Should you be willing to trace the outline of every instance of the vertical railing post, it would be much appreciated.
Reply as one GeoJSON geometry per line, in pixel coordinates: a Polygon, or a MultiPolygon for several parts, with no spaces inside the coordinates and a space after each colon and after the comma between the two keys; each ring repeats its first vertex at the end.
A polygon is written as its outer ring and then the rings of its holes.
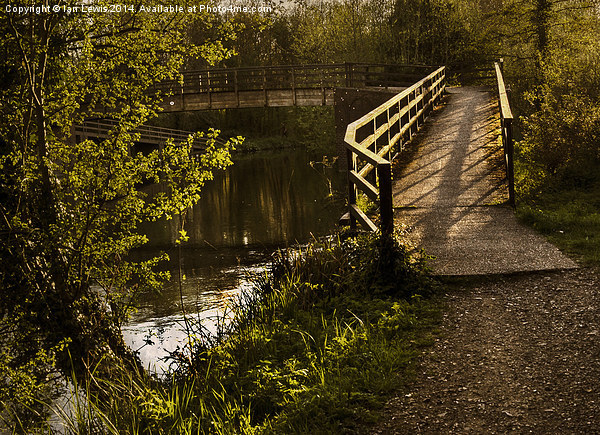
{"type": "Polygon", "coordinates": [[[263,83],[264,101],[264,106],[266,107],[268,106],[267,87],[266,68],[263,67],[262,72],[263,72],[262,77],[263,75],[263,83]]]}
{"type": "Polygon", "coordinates": [[[291,69],[292,89],[292,97],[293,105],[296,106],[296,86],[295,73],[295,69],[292,65],[291,69]]]}
{"type": "Polygon", "coordinates": [[[377,138],[376,134],[377,130],[377,117],[375,116],[372,121],[372,134],[374,138],[373,141],[373,152],[377,154],[378,150],[377,138]]]}
{"type": "Polygon", "coordinates": [[[211,81],[210,72],[211,71],[207,70],[207,87],[208,99],[208,103],[209,109],[212,109],[212,104],[211,85],[211,81]]]}
{"type": "Polygon", "coordinates": [[[236,69],[234,69],[234,89],[236,97],[236,104],[239,109],[240,106],[239,86],[238,84],[238,70],[236,69]]]}
{"type": "Polygon", "coordinates": [[[394,225],[393,218],[392,182],[391,181],[391,163],[389,162],[378,164],[377,169],[379,185],[380,215],[381,223],[380,221],[381,233],[386,236],[390,236],[393,232],[394,225]]]}
{"type": "Polygon", "coordinates": [[[356,192],[356,188],[353,182],[350,177],[350,172],[356,169],[356,158],[353,152],[349,149],[346,150],[347,156],[347,161],[348,169],[347,173],[348,179],[348,211],[350,222],[350,227],[351,231],[356,230],[356,219],[352,212],[352,206],[356,204],[357,195],[356,192]]]}
{"type": "MultiPolygon", "coordinates": [[[[377,129],[376,120],[376,116],[372,121],[371,130],[371,134],[374,138],[372,146],[373,148],[372,152],[377,153],[377,139],[375,135],[377,129]]],[[[377,181],[377,167],[376,167],[367,175],[368,179],[371,183],[371,184],[376,185],[377,181]]]]}
{"type": "Polygon", "coordinates": [[[349,66],[348,62],[346,62],[344,63],[345,79],[345,87],[350,87],[350,79],[349,70],[349,66]]]}
{"type": "MultiPolygon", "coordinates": [[[[390,108],[387,108],[386,111],[387,134],[387,140],[386,145],[387,147],[390,143],[392,138],[391,134],[390,117],[390,108]]],[[[393,156],[391,148],[387,154],[387,155],[386,159],[392,161],[391,157],[393,156]]]]}
{"type": "Polygon", "coordinates": [[[320,68],[320,83],[322,95],[322,105],[325,106],[326,104],[326,97],[324,83],[324,73],[322,68],[320,68]]]}
{"type": "MultiPolygon", "coordinates": [[[[408,96],[408,101],[409,107],[410,107],[408,111],[409,117],[408,121],[410,124],[413,120],[413,117],[415,117],[416,111],[416,102],[414,105],[412,104],[416,97],[416,91],[413,90],[408,96]]],[[[418,128],[416,121],[410,126],[409,131],[409,141],[413,139],[412,138],[418,128]]]]}
{"type": "Polygon", "coordinates": [[[423,125],[424,121],[425,114],[423,108],[424,110],[425,99],[424,101],[425,96],[424,91],[424,85],[423,83],[420,87],[420,93],[419,100],[417,104],[417,113],[422,110],[423,110],[419,116],[418,115],[417,124],[417,128],[419,128],[423,125]]]}
{"type": "Polygon", "coordinates": [[[506,119],[504,123],[505,133],[505,137],[506,145],[505,143],[507,158],[507,173],[509,193],[509,202],[512,207],[515,207],[516,201],[515,202],[514,161],[514,147],[512,127],[512,119],[506,119]]]}
{"type": "MultiPolygon", "coordinates": [[[[401,132],[402,128],[402,118],[404,118],[400,116],[400,114],[402,106],[402,100],[399,100],[397,105],[398,119],[398,129],[399,133],[401,132]]],[[[398,154],[402,152],[404,148],[404,143],[405,143],[403,134],[402,136],[401,134],[398,140],[397,152],[398,154]]]]}

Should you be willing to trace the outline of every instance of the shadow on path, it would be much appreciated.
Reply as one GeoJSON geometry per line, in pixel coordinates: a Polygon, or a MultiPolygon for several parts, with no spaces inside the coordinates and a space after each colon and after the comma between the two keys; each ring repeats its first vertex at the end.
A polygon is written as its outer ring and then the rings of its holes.
{"type": "Polygon", "coordinates": [[[395,180],[393,188],[396,224],[407,226],[406,236],[416,245],[435,257],[430,263],[435,274],[442,275],[478,275],[572,268],[577,266],[541,236],[518,222],[512,210],[505,205],[508,197],[501,146],[498,138],[499,124],[495,106],[487,89],[482,87],[450,88],[445,107],[435,112],[420,138],[413,146],[418,147],[411,161],[395,172],[395,180]]]}

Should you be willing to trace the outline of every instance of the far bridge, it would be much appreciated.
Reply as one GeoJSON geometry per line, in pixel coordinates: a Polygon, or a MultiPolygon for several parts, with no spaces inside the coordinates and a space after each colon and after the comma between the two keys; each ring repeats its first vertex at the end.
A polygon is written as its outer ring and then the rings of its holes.
{"type": "MultiPolygon", "coordinates": [[[[161,108],[166,112],[183,112],[209,110],[267,107],[314,106],[334,106],[338,152],[345,159],[343,140],[347,124],[387,100],[400,91],[413,85],[438,68],[433,66],[362,63],[339,63],[335,64],[311,64],[230,68],[214,68],[182,72],[179,79],[165,81],[155,84],[148,90],[162,98],[161,108]]],[[[164,144],[169,137],[178,142],[184,141],[191,132],[144,125],[135,130],[140,136],[136,146],[141,149],[164,144]]],[[[75,139],[89,138],[106,139],[115,125],[115,121],[108,119],[87,120],[74,128],[75,139]]],[[[415,88],[407,98],[412,102],[424,88],[415,88]]],[[[204,149],[205,141],[197,141],[195,147],[196,151],[204,149]]],[[[442,81],[438,80],[437,87],[441,86],[442,81]]]]}
{"type": "Polygon", "coordinates": [[[431,66],[424,66],[360,63],[340,63],[338,64],[313,64],[228,68],[214,68],[183,72],[178,80],[165,81],[152,86],[151,91],[164,95],[163,108],[166,112],[242,108],[335,105],[334,91],[338,88],[369,89],[396,89],[410,86],[433,70],[431,66]]]}

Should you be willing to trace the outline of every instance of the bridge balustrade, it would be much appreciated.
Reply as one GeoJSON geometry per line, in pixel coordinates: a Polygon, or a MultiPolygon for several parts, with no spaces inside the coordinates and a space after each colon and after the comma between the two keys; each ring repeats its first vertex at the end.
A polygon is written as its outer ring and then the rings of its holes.
{"type": "MultiPolygon", "coordinates": [[[[172,139],[175,144],[185,142],[193,132],[153,126],[143,125],[136,128],[133,132],[139,135],[138,143],[162,146],[168,140],[172,139]]],[[[111,119],[97,119],[93,120],[87,120],[83,123],[74,126],[74,134],[77,141],[84,139],[106,139],[110,137],[110,132],[114,130],[118,125],[118,121],[111,119]]],[[[200,137],[195,140],[193,146],[193,151],[205,151],[209,137],[200,137]]],[[[218,137],[214,139],[217,144],[223,145],[226,142],[218,137]]]]}
{"type": "Polygon", "coordinates": [[[348,172],[348,211],[351,229],[355,229],[357,220],[366,230],[377,231],[377,226],[357,205],[358,191],[362,192],[370,199],[379,204],[380,222],[380,231],[388,236],[393,230],[393,210],[391,176],[391,156],[394,151],[401,152],[404,146],[421,127],[427,115],[440,100],[446,85],[446,67],[441,67],[423,78],[359,119],[348,125],[344,139],[347,150],[348,172]],[[374,170],[377,177],[367,177],[374,170]]]}
{"type": "Polygon", "coordinates": [[[215,68],[182,72],[180,80],[168,80],[154,85],[152,90],[172,93],[173,95],[183,94],[254,91],[269,89],[316,89],[320,88],[331,89],[338,87],[406,87],[422,77],[423,71],[432,68],[424,66],[356,63],[341,63],[337,64],[317,64],[229,68],[215,68]]]}
{"type": "Polygon", "coordinates": [[[501,126],[501,134],[504,153],[504,157],[509,191],[509,202],[511,206],[515,206],[514,171],[514,152],[513,131],[512,127],[513,117],[508,98],[508,95],[504,81],[502,64],[503,64],[502,58],[500,61],[494,63],[496,73],[498,88],[498,98],[501,126]]]}

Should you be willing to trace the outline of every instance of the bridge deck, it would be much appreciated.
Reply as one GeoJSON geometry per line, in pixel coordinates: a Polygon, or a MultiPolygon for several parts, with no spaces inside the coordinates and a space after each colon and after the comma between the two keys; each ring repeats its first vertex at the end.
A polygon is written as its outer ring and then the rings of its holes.
{"type": "Polygon", "coordinates": [[[491,96],[486,88],[465,87],[449,89],[445,106],[434,113],[420,138],[413,144],[417,151],[409,163],[395,170],[395,182],[393,188],[396,226],[404,226],[408,239],[436,258],[430,262],[434,272],[440,275],[469,275],[507,273],[577,267],[574,263],[541,236],[518,222],[511,208],[504,204],[508,198],[502,156],[501,144],[498,138],[499,122],[491,96]]]}

